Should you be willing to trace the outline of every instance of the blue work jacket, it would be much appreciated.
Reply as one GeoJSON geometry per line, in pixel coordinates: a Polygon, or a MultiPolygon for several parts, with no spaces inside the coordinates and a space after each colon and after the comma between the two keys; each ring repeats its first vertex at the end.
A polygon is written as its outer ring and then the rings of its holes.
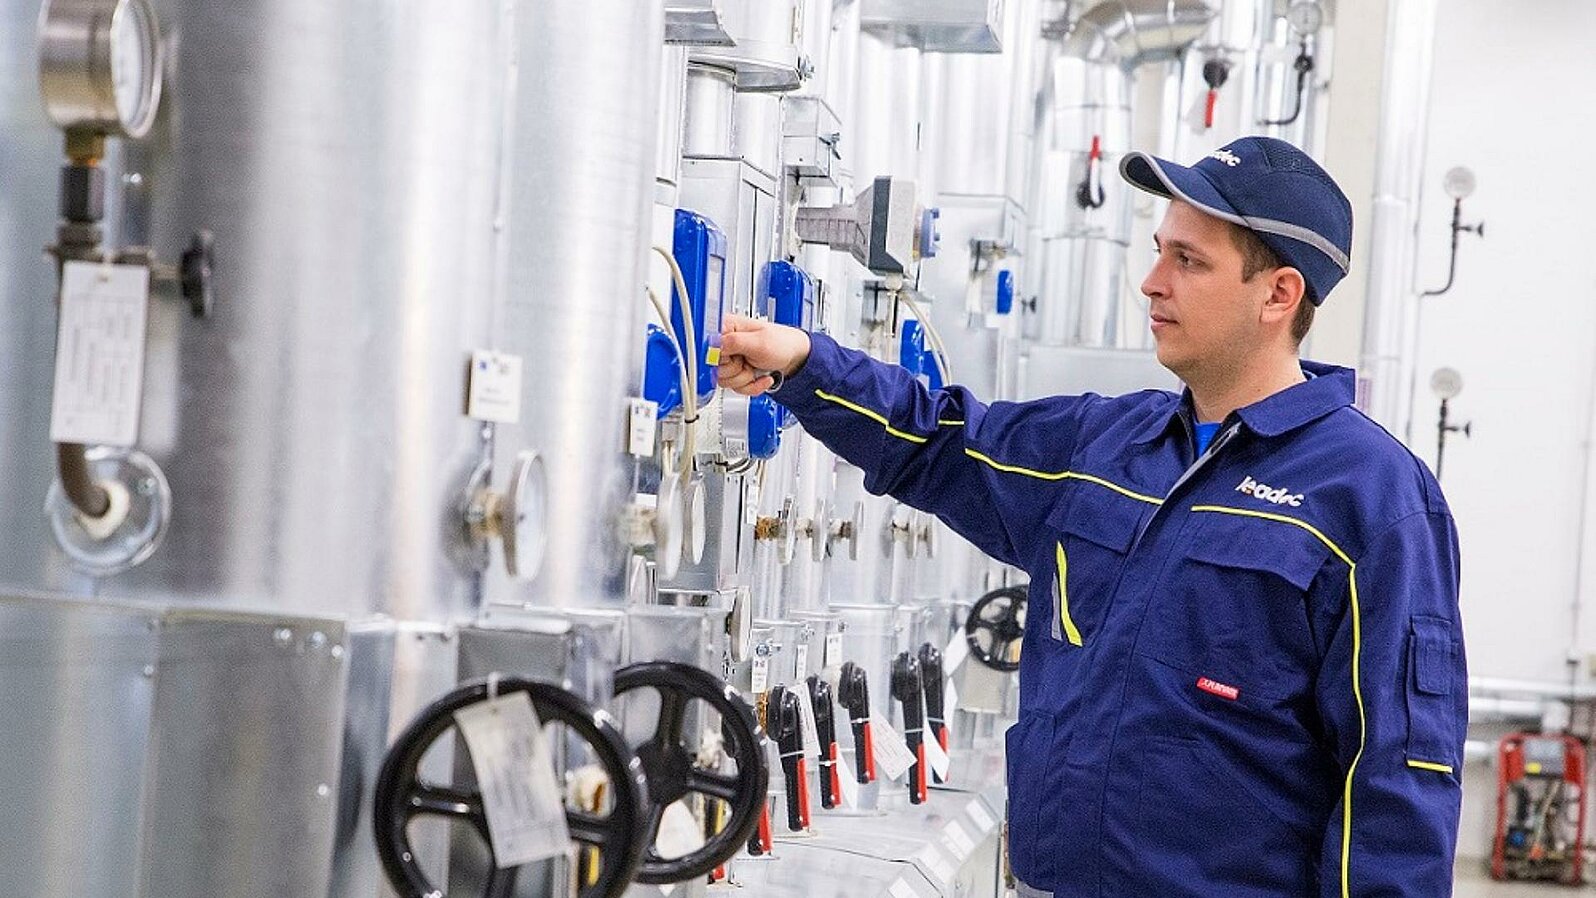
{"type": "Polygon", "coordinates": [[[865,472],[865,486],[935,514],[984,552],[1031,575],[1017,723],[1007,734],[1009,849],[1013,871],[1025,884],[1058,896],[1252,898],[1449,895],[1460,804],[1468,687],[1458,605],[1456,529],[1435,480],[1405,447],[1353,407],[1353,372],[1304,361],[1307,380],[1230,415],[1202,459],[1195,458],[1187,397],[1163,391],[983,404],[960,386],[930,392],[907,372],[815,334],[809,359],[776,395],[810,433],[865,472]]]}

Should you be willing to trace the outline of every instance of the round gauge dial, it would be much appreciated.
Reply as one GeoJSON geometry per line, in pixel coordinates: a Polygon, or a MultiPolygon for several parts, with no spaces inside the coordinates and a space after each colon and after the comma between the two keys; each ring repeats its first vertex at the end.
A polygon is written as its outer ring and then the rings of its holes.
{"type": "Polygon", "coordinates": [[[1463,385],[1462,376],[1457,370],[1449,367],[1444,367],[1436,370],[1432,375],[1430,383],[1432,390],[1439,399],[1448,400],[1456,397],[1461,392],[1463,385]]]}
{"type": "Polygon", "coordinates": [[[506,500],[501,527],[507,569],[510,576],[525,580],[534,579],[540,571],[546,549],[548,526],[547,476],[542,458],[536,451],[524,450],[517,455],[506,500]]]}
{"type": "Polygon", "coordinates": [[[1477,184],[1476,178],[1472,170],[1466,167],[1458,166],[1447,171],[1443,180],[1443,187],[1448,196],[1457,200],[1466,199],[1476,190],[1477,184]]]}
{"type": "Polygon", "coordinates": [[[136,138],[146,135],[156,115],[161,94],[163,48],[158,19],[146,0],[46,0],[39,19],[39,77],[41,92],[49,117],[61,128],[136,138]]]}
{"type": "Polygon", "coordinates": [[[1286,17],[1289,25],[1299,34],[1304,36],[1314,34],[1322,27],[1324,18],[1323,11],[1319,3],[1314,0],[1302,0],[1291,5],[1287,10],[1286,17]]]}

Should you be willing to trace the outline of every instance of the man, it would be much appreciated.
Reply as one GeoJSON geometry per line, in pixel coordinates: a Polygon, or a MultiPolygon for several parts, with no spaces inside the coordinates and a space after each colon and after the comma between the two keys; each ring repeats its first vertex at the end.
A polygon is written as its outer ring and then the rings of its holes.
{"type": "Polygon", "coordinates": [[[1467,688],[1457,596],[1458,560],[1454,525],[1434,478],[1401,444],[1355,409],[1352,371],[1298,360],[1298,346],[1317,307],[1348,270],[1351,206],[1330,177],[1306,155],[1280,140],[1243,138],[1189,167],[1135,153],[1120,168],[1131,184],[1172,201],[1156,235],[1157,260],[1144,283],[1159,360],[1187,384],[1181,395],[1153,390],[1113,399],[1089,395],[984,405],[959,386],[930,393],[904,371],[811,334],[744,319],[732,320],[723,339],[722,384],[748,394],[770,388],[769,369],[788,375],[778,396],[811,433],[866,473],[866,486],[932,512],[991,556],[1030,573],[1030,607],[1021,663],[1019,720],[1007,735],[1009,849],[1022,896],[1448,896],[1459,809],[1467,688]]]}

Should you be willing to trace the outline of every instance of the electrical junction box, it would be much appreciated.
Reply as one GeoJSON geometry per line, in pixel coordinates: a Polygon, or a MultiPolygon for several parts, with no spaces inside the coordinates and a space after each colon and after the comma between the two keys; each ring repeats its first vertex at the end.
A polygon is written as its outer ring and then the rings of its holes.
{"type": "Polygon", "coordinates": [[[776,323],[798,328],[808,331],[813,329],[815,306],[815,287],[813,279],[799,267],[789,261],[779,260],[766,265],[763,273],[761,290],[762,304],[761,313],[776,323]]]}
{"type": "Polygon", "coordinates": [[[685,302],[692,316],[693,346],[686,345],[688,338],[680,300],[673,284],[672,324],[685,357],[696,357],[698,366],[697,389],[701,400],[708,401],[716,388],[716,367],[718,363],[718,336],[721,329],[726,282],[727,241],[723,232],[707,217],[686,209],[677,209],[675,216],[673,254],[681,270],[688,292],[685,302]]]}

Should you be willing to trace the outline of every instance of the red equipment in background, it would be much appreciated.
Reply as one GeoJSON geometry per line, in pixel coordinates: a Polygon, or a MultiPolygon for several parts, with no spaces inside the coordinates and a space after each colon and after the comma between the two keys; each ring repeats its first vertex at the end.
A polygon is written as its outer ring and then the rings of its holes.
{"type": "Polygon", "coordinates": [[[1584,822],[1586,811],[1585,770],[1586,747],[1582,740],[1566,735],[1515,733],[1502,738],[1499,748],[1498,812],[1492,863],[1492,878],[1499,880],[1556,880],[1573,886],[1583,883],[1584,822]]]}

